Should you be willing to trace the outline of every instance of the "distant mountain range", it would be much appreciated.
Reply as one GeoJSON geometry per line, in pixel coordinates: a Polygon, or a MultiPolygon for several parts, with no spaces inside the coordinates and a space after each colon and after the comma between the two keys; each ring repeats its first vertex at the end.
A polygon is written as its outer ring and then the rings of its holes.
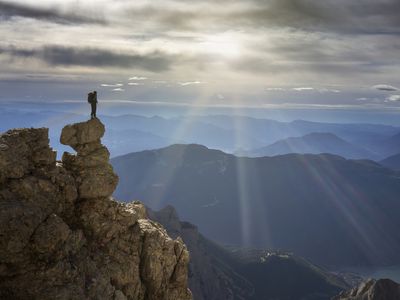
{"type": "Polygon", "coordinates": [[[391,169],[400,171],[400,153],[395,155],[394,155],[387,158],[379,162],[382,165],[386,167],[391,169]]]}
{"type": "Polygon", "coordinates": [[[351,286],[341,277],[326,271],[301,258],[285,252],[251,249],[225,248],[209,240],[197,231],[197,227],[187,222],[180,221],[173,207],[169,206],[157,212],[148,209],[148,217],[162,224],[173,238],[181,237],[188,248],[190,253],[189,276],[189,285],[195,300],[235,300],[244,299],[249,300],[272,299],[288,300],[293,299],[304,299],[327,300],[336,295],[341,291],[347,289],[351,286]]]}
{"type": "Polygon", "coordinates": [[[373,146],[377,152],[381,153],[384,157],[392,156],[399,153],[400,151],[400,133],[398,133],[382,141],[382,143],[377,143],[373,145],[373,146]]]}
{"type": "MultiPolygon", "coordinates": [[[[112,156],[116,156],[132,152],[163,147],[177,143],[196,143],[231,153],[238,151],[252,151],[289,138],[299,138],[312,133],[330,133],[350,144],[357,149],[341,151],[360,159],[369,158],[380,160],[400,152],[400,127],[372,124],[346,124],[322,123],[305,121],[281,122],[273,120],[252,118],[243,116],[214,115],[204,116],[186,116],[171,118],[165,118],[157,116],[149,117],[134,115],[121,115],[117,116],[99,116],[108,129],[104,141],[112,156]]],[[[0,131],[4,131],[10,128],[21,127],[51,127],[50,134],[53,147],[60,152],[68,149],[58,144],[58,137],[62,127],[65,123],[84,121],[88,117],[78,114],[50,111],[44,111],[35,113],[12,110],[6,111],[0,109],[0,131]]],[[[316,143],[325,143],[316,139],[316,143]]]]}
{"type": "Polygon", "coordinates": [[[159,209],[168,204],[173,205],[183,218],[199,226],[200,231],[213,240],[226,244],[285,250],[291,251],[312,261],[327,266],[360,266],[394,264],[400,262],[400,219],[398,215],[400,208],[400,173],[385,168],[371,161],[349,160],[333,155],[304,155],[292,154],[274,157],[252,158],[241,158],[199,145],[175,145],[163,149],[134,153],[112,159],[112,163],[121,180],[115,194],[118,199],[128,200],[139,199],[154,209],[159,209]]]}
{"type": "Polygon", "coordinates": [[[332,133],[311,133],[301,137],[293,137],[278,141],[268,146],[253,150],[237,154],[253,157],[274,156],[292,153],[307,154],[315,154],[328,153],[337,155],[351,159],[376,159],[380,156],[358,146],[352,144],[338,137],[332,133]]]}

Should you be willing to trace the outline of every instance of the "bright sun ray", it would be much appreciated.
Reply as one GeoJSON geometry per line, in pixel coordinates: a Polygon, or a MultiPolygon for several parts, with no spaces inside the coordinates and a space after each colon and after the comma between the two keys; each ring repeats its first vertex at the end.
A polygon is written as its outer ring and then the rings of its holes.
{"type": "MultiPolygon", "coordinates": [[[[201,94],[195,102],[191,105],[190,105],[185,117],[178,128],[177,128],[171,133],[169,141],[170,144],[178,143],[182,143],[188,135],[190,135],[197,120],[197,116],[201,114],[205,109],[210,102],[209,97],[209,91],[204,87],[201,94]]],[[[167,168],[163,174],[162,179],[162,184],[165,186],[169,186],[170,183],[175,179],[176,175],[177,168],[167,168]]],[[[162,205],[162,200],[165,195],[164,189],[159,189],[153,201],[154,206],[160,209],[162,205]]],[[[179,165],[184,158],[184,153],[181,153],[175,157],[173,161],[175,163],[172,165],[179,165]]],[[[215,199],[207,199],[211,202],[215,199]]],[[[151,171],[147,172],[151,174],[151,171]]]]}
{"type": "Polygon", "coordinates": [[[203,38],[199,45],[199,47],[202,52],[223,57],[226,58],[231,59],[239,57],[242,51],[241,47],[240,40],[232,34],[228,33],[223,33],[225,34],[220,34],[210,35],[203,38]]]}
{"type": "MultiPolygon", "coordinates": [[[[375,254],[379,252],[379,246],[373,244],[369,236],[370,236],[371,232],[361,226],[356,216],[353,216],[349,211],[357,211],[351,206],[355,206],[358,202],[362,203],[364,198],[362,194],[357,192],[353,187],[349,186],[338,187],[333,181],[328,179],[330,177],[334,178],[341,176],[335,166],[331,165],[330,161],[322,158],[325,162],[329,164],[328,172],[332,176],[327,176],[313,166],[309,164],[305,158],[301,156],[300,160],[304,167],[309,173],[319,184],[326,192],[329,197],[327,200],[331,202],[341,213],[341,214],[357,233],[359,239],[358,241],[360,249],[365,249],[364,253],[370,258],[375,254]],[[347,198],[349,194],[353,196],[352,199],[347,198]]],[[[369,230],[379,230],[379,228],[370,227],[369,230]]]]}
{"type": "MultiPolygon", "coordinates": [[[[251,246],[251,231],[252,229],[250,205],[251,197],[251,188],[249,185],[249,178],[248,171],[245,165],[249,162],[244,158],[239,158],[237,161],[236,172],[236,176],[238,193],[239,209],[239,213],[241,228],[241,234],[242,244],[246,246],[251,246]]],[[[241,118],[234,116],[234,128],[232,128],[235,134],[235,138],[236,148],[242,147],[244,144],[243,142],[241,118]]],[[[235,107],[235,114],[240,114],[240,109],[235,107]]]]}

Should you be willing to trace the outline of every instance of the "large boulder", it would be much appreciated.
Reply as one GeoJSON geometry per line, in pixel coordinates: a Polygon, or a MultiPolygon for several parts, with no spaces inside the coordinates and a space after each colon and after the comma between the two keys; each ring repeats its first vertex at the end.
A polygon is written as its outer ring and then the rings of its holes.
{"type": "Polygon", "coordinates": [[[94,143],[98,143],[103,136],[105,132],[105,127],[99,119],[95,118],[88,121],[74,124],[68,125],[64,127],[61,134],[60,141],[62,144],[69,145],[77,151],[79,151],[80,146],[87,144],[94,143]]]}
{"type": "Polygon", "coordinates": [[[72,172],[76,178],[78,185],[78,191],[81,198],[89,198],[106,197],[112,194],[118,183],[118,177],[113,171],[113,169],[109,162],[109,152],[107,148],[102,145],[100,139],[104,134],[105,128],[101,121],[95,118],[85,122],[65,126],[62,131],[60,140],[63,144],[68,145],[77,151],[76,155],[66,152],[63,155],[62,160],[65,168],[72,172]]]}

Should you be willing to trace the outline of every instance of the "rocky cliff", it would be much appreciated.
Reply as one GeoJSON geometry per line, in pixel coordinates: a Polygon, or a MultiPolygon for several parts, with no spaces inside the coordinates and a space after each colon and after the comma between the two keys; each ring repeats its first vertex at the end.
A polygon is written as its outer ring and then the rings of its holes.
{"type": "Polygon", "coordinates": [[[234,262],[230,260],[230,255],[226,250],[203,237],[199,232],[196,226],[187,222],[181,222],[175,210],[172,206],[168,206],[159,211],[154,211],[148,208],[148,214],[149,218],[162,224],[165,228],[170,236],[175,237],[181,236],[190,251],[189,278],[189,286],[195,300],[244,300],[251,299],[252,294],[254,294],[254,288],[250,282],[236,272],[233,268],[234,262]]]}
{"type": "Polygon", "coordinates": [[[357,287],[351,290],[342,293],[338,296],[333,298],[333,300],[396,300],[400,299],[400,285],[393,281],[389,279],[384,279],[376,280],[370,279],[357,287]]]}
{"type": "Polygon", "coordinates": [[[109,163],[109,151],[99,142],[105,131],[103,124],[97,118],[89,121],[66,126],[62,131],[61,142],[72,147],[78,154],[64,153],[62,162],[57,162],[55,153],[49,146],[48,129],[15,129],[0,135],[0,299],[150,299],[181,300],[191,299],[191,294],[187,287],[187,269],[189,258],[188,251],[180,239],[171,239],[161,225],[147,219],[144,206],[140,203],[120,204],[110,197],[119,180],[109,163]]]}

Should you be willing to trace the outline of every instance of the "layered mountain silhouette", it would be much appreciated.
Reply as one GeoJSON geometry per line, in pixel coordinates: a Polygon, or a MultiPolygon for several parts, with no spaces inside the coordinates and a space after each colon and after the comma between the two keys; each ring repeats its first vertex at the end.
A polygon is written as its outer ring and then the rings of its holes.
{"type": "Polygon", "coordinates": [[[394,155],[387,158],[381,161],[380,160],[380,164],[388,168],[395,170],[400,170],[400,153],[395,155],[394,155]]]}
{"type": "Polygon", "coordinates": [[[374,145],[375,149],[375,151],[377,151],[386,157],[395,155],[399,153],[400,151],[400,133],[399,133],[385,139],[380,143],[377,143],[374,145]]]}
{"type": "Polygon", "coordinates": [[[371,161],[355,161],[332,155],[306,155],[292,154],[273,157],[251,158],[240,158],[198,145],[174,145],[163,149],[134,153],[112,159],[112,163],[121,180],[115,194],[120,200],[142,199],[150,208],[159,209],[168,204],[173,205],[184,219],[196,224],[206,237],[225,244],[288,250],[319,264],[331,266],[361,266],[400,263],[400,220],[397,213],[400,209],[400,174],[371,161]]]}
{"type": "MultiPolygon", "coordinates": [[[[285,122],[241,116],[229,115],[187,116],[169,118],[156,116],[150,117],[135,115],[121,115],[117,116],[100,116],[108,129],[103,140],[109,149],[112,157],[132,152],[163,147],[176,143],[195,143],[232,153],[241,149],[248,151],[261,148],[281,140],[293,137],[300,137],[313,133],[331,133],[357,147],[365,149],[360,155],[359,159],[371,156],[365,156],[365,151],[373,154],[372,158],[383,159],[400,151],[399,145],[396,141],[396,135],[400,133],[400,128],[392,126],[372,124],[349,124],[313,122],[300,120],[291,122],[285,122]]],[[[0,110],[0,130],[16,127],[50,127],[50,136],[53,141],[57,140],[62,128],[59,121],[61,118],[65,122],[77,122],[85,120],[86,116],[77,114],[53,111],[27,112],[10,110],[0,110]]],[[[67,150],[65,147],[53,142],[53,147],[60,152],[67,150]]]]}
{"type": "Polygon", "coordinates": [[[285,252],[251,249],[225,248],[207,239],[198,231],[197,227],[187,222],[180,222],[174,207],[168,206],[157,212],[147,209],[149,218],[160,223],[166,228],[169,235],[175,238],[180,236],[190,251],[189,276],[189,285],[195,300],[218,300],[222,299],[229,300],[244,299],[248,300],[273,299],[287,300],[292,299],[329,299],[351,286],[341,277],[326,271],[301,258],[285,252]]]}
{"type": "Polygon", "coordinates": [[[278,141],[268,146],[253,150],[254,151],[249,151],[239,154],[254,157],[282,155],[291,153],[308,154],[314,154],[329,153],[352,159],[358,159],[362,158],[367,159],[376,159],[380,156],[358,146],[352,144],[331,133],[311,133],[301,137],[293,137],[278,141]]]}

